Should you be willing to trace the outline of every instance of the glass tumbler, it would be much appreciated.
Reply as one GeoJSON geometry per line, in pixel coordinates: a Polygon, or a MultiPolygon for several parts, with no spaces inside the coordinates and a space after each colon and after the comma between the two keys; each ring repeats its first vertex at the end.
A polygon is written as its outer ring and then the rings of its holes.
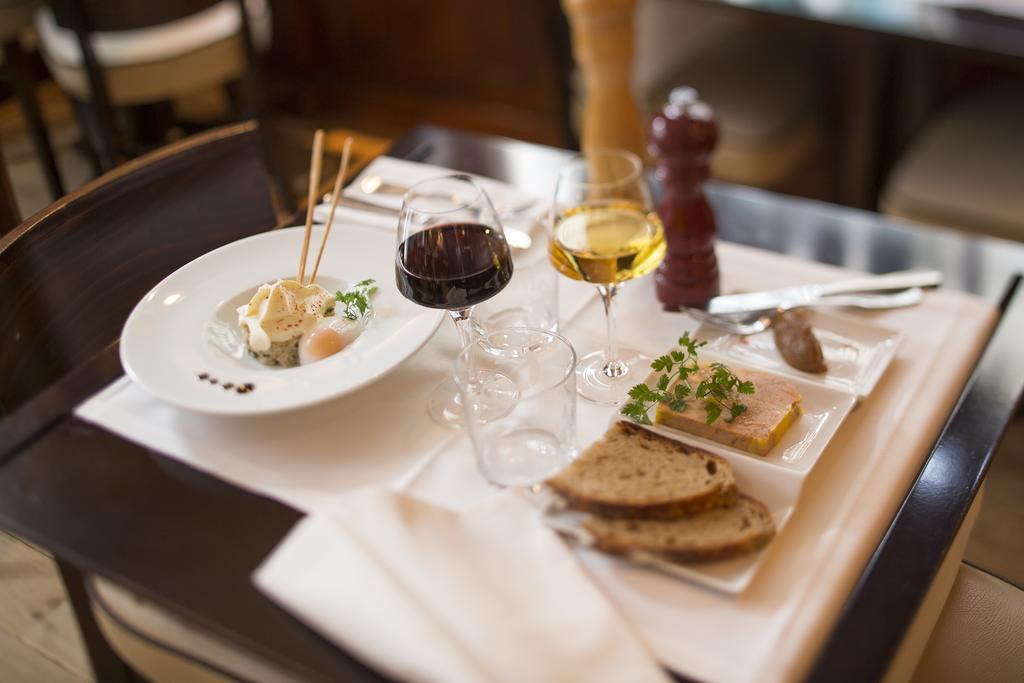
{"type": "Polygon", "coordinates": [[[471,438],[479,469],[487,481],[498,486],[531,486],[558,472],[572,461],[577,454],[576,435],[576,354],[570,343],[562,336],[544,329],[515,327],[491,331],[470,343],[456,358],[454,376],[463,404],[465,422],[471,438]]]}

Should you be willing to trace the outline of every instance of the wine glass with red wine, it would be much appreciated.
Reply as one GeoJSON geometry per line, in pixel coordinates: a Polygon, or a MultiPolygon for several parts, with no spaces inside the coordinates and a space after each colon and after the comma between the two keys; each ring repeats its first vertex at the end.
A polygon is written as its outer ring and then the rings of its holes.
{"type": "MultiPolygon", "coordinates": [[[[447,310],[459,331],[461,347],[465,348],[473,338],[471,315],[474,306],[498,294],[510,281],[513,269],[511,254],[500,222],[489,198],[481,187],[469,176],[458,174],[424,180],[414,185],[405,193],[399,220],[396,262],[396,280],[399,291],[407,298],[422,306],[447,310]]],[[[462,425],[462,412],[455,383],[449,378],[432,392],[428,400],[428,410],[432,418],[440,424],[454,428],[462,425]]]]}

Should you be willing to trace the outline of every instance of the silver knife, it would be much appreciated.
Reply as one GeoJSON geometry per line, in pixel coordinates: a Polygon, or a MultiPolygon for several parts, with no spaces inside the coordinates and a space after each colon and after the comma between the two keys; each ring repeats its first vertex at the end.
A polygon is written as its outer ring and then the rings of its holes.
{"type": "Polygon", "coordinates": [[[768,291],[714,297],[708,302],[707,311],[713,314],[730,314],[764,310],[787,304],[805,304],[820,298],[838,294],[885,291],[915,287],[932,287],[940,285],[943,279],[942,272],[934,270],[913,270],[896,272],[883,275],[864,277],[824,284],[804,285],[768,291]]]}

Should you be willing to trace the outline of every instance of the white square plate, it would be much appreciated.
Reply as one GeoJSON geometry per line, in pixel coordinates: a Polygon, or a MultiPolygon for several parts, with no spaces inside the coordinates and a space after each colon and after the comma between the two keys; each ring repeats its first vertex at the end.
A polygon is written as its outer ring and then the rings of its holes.
{"type": "MultiPolygon", "coordinates": [[[[767,456],[759,456],[678,430],[660,425],[640,425],[659,435],[709,451],[726,459],[731,465],[739,491],[763,502],[770,510],[776,525],[776,535],[782,532],[797,502],[804,479],[856,403],[856,395],[823,384],[792,377],[786,377],[800,392],[803,412],[767,456]]],[[[738,594],[747,588],[775,544],[774,538],[765,548],[733,559],[719,562],[685,564],[675,563],[644,552],[625,557],[629,561],[730,594],[738,594]]],[[[591,541],[581,525],[586,514],[549,508],[546,518],[551,526],[585,546],[591,541]]],[[[776,374],[703,350],[700,355],[703,362],[719,361],[729,364],[733,370],[754,370],[770,374],[776,374]]],[[[600,427],[584,418],[587,434],[600,434],[600,427]]],[[[647,383],[655,381],[653,373],[647,383]]]]}
{"type": "MultiPolygon", "coordinates": [[[[737,594],[746,589],[770,553],[777,539],[773,538],[764,548],[729,560],[688,564],[675,563],[647,553],[637,553],[623,558],[633,563],[648,567],[729,594],[737,594]]],[[[752,457],[718,451],[717,453],[729,461],[739,490],[761,501],[771,511],[776,527],[776,537],[783,532],[798,499],[801,481],[791,473],[752,457]]],[[[585,513],[550,509],[545,516],[546,523],[586,547],[591,539],[582,528],[585,513]]],[[[682,441],[674,432],[667,437],[682,441]]]]}
{"type": "MultiPolygon", "coordinates": [[[[728,454],[755,459],[791,472],[802,478],[809,472],[857,401],[855,395],[820,382],[814,382],[795,376],[787,376],[786,380],[796,388],[801,397],[802,414],[791,426],[767,455],[761,456],[676,429],[656,424],[649,427],[654,432],[680,440],[710,451],[724,455],[728,454]]],[[[768,369],[711,351],[710,346],[700,350],[701,363],[720,361],[735,371],[746,370],[771,374],[780,374],[768,369]]],[[[646,381],[653,383],[655,374],[646,381]]]]}

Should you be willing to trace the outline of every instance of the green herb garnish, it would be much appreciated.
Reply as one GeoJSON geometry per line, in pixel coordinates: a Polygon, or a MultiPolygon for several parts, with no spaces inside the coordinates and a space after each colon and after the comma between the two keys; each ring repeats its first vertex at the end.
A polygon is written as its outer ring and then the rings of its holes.
{"type": "Polygon", "coordinates": [[[370,299],[378,290],[374,279],[365,279],[348,288],[345,292],[337,291],[334,299],[341,304],[340,315],[352,320],[356,320],[363,316],[370,309],[370,299]]]}
{"type": "Polygon", "coordinates": [[[657,378],[654,389],[646,384],[637,384],[629,392],[630,401],[622,407],[621,413],[639,423],[650,424],[649,409],[659,403],[664,403],[673,411],[684,411],[690,399],[702,401],[706,414],[705,424],[711,425],[725,412],[725,421],[731,423],[748,408],[736,399],[736,394],[754,394],[755,388],[751,381],[741,381],[726,365],[716,362],[711,364],[709,374],[694,387],[690,378],[701,370],[698,360],[698,349],[705,346],[707,342],[691,339],[687,331],[678,340],[679,349],[657,358],[651,364],[651,369],[663,373],[657,378]]]}

